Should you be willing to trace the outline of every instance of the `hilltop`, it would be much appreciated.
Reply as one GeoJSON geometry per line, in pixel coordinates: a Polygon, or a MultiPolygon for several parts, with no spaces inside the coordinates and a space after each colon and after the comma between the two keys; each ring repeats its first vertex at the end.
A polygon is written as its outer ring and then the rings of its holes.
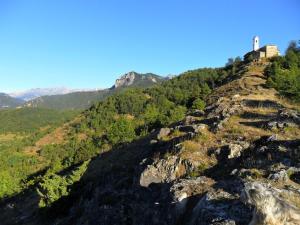
{"type": "MultiPolygon", "coordinates": [[[[35,150],[30,152],[44,164],[31,162],[31,166],[39,166],[32,175],[24,179],[22,190],[12,195],[7,194],[0,205],[2,213],[0,219],[5,224],[146,224],[215,224],[269,224],[274,221],[278,224],[299,224],[300,207],[299,182],[300,166],[300,118],[297,85],[298,76],[300,57],[298,48],[290,48],[285,57],[278,57],[265,61],[245,63],[240,60],[235,60],[224,68],[207,68],[188,71],[175,78],[145,89],[130,89],[115,93],[84,111],[80,116],[31,143],[35,150]],[[58,133],[62,139],[55,141],[58,133]]],[[[130,84],[132,76],[125,75],[123,84],[130,84]]]]}

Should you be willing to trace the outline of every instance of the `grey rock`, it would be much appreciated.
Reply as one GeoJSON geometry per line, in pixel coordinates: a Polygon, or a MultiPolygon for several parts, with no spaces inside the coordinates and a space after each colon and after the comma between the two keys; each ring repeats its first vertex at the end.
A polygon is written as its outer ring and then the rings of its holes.
{"type": "Polygon", "coordinates": [[[268,178],[269,179],[276,181],[287,181],[289,178],[286,170],[282,170],[278,172],[273,174],[270,174],[268,178]]]}
{"type": "Polygon", "coordinates": [[[254,206],[253,215],[250,224],[282,224],[293,225],[300,224],[300,209],[292,205],[284,199],[281,199],[279,196],[280,190],[273,188],[269,185],[259,182],[249,182],[245,184],[244,192],[242,192],[241,199],[244,203],[254,206]]]}
{"type": "Polygon", "coordinates": [[[190,162],[186,160],[182,160],[182,159],[176,156],[172,156],[165,159],[161,159],[152,164],[148,165],[145,170],[141,173],[140,178],[140,185],[146,187],[153,183],[168,183],[182,176],[188,172],[193,170],[193,166],[190,162]]]}
{"type": "Polygon", "coordinates": [[[268,143],[269,142],[275,141],[279,138],[277,138],[277,134],[274,134],[270,136],[267,138],[268,143]]]}
{"type": "Polygon", "coordinates": [[[247,142],[240,141],[236,143],[230,143],[228,146],[229,151],[228,158],[229,159],[236,158],[240,156],[241,156],[241,152],[245,149],[249,147],[251,145],[247,142]]]}
{"type": "Polygon", "coordinates": [[[175,203],[175,215],[176,219],[185,213],[187,209],[187,206],[189,198],[206,192],[206,191],[210,189],[210,186],[215,182],[211,179],[203,176],[192,179],[180,179],[174,183],[170,189],[170,193],[171,193],[173,199],[173,203],[175,203]]]}
{"type": "Polygon", "coordinates": [[[199,133],[207,127],[205,124],[194,124],[193,125],[177,126],[176,129],[180,130],[178,131],[189,133],[187,132],[195,133],[199,133]]]}
{"type": "Polygon", "coordinates": [[[242,206],[242,204],[237,201],[238,197],[227,192],[221,189],[216,190],[211,190],[206,193],[197,203],[193,210],[192,216],[188,224],[204,225],[205,224],[235,224],[237,220],[240,224],[244,224],[248,219],[250,215],[246,208],[242,206]]]}
{"type": "Polygon", "coordinates": [[[164,137],[168,136],[171,132],[171,129],[169,128],[161,128],[157,136],[157,140],[158,138],[159,140],[163,138],[164,137]]]}

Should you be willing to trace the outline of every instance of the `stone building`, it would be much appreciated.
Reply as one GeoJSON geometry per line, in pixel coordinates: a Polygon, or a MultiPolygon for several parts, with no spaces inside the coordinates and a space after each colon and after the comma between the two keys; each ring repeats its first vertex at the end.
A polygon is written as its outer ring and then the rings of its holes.
{"type": "Polygon", "coordinates": [[[275,45],[269,44],[264,46],[260,48],[259,45],[259,37],[257,36],[256,35],[253,39],[253,50],[244,55],[244,60],[247,61],[260,61],[264,59],[269,58],[280,55],[280,53],[277,46],[275,45]]]}

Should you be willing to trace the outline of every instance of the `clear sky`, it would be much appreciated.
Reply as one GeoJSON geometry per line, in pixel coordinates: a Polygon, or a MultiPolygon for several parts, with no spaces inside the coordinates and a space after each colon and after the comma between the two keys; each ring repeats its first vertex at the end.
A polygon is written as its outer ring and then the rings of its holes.
{"type": "Polygon", "coordinates": [[[99,88],[110,87],[116,78],[129,71],[146,72],[152,72],[161,75],[178,74],[187,70],[202,67],[214,67],[223,66],[229,57],[241,56],[252,48],[251,43],[253,35],[259,35],[261,39],[261,44],[273,43],[278,45],[283,53],[290,40],[300,39],[300,0],[294,0],[202,0],[52,0],[0,0],[0,93],[39,87],[99,88]]]}

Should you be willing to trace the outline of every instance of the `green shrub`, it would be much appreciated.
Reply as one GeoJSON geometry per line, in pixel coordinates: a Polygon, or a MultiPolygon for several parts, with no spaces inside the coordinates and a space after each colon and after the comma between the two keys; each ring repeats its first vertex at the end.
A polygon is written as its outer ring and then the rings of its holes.
{"type": "Polygon", "coordinates": [[[133,123],[134,122],[124,117],[122,117],[113,122],[112,124],[108,129],[107,133],[107,137],[108,141],[112,144],[124,143],[132,141],[135,137],[135,131],[133,123]]]}
{"type": "Polygon", "coordinates": [[[46,174],[39,183],[37,188],[37,192],[40,197],[39,206],[40,207],[47,207],[51,206],[52,203],[60,199],[61,197],[69,195],[70,191],[70,185],[71,185],[75,182],[79,181],[82,176],[86,170],[89,163],[89,161],[85,161],[85,162],[74,170],[68,175],[64,176],[62,176],[52,173],[46,173],[46,174]]]}
{"type": "Polygon", "coordinates": [[[192,105],[192,109],[204,110],[206,105],[204,101],[201,99],[198,99],[194,100],[192,105]]]}

